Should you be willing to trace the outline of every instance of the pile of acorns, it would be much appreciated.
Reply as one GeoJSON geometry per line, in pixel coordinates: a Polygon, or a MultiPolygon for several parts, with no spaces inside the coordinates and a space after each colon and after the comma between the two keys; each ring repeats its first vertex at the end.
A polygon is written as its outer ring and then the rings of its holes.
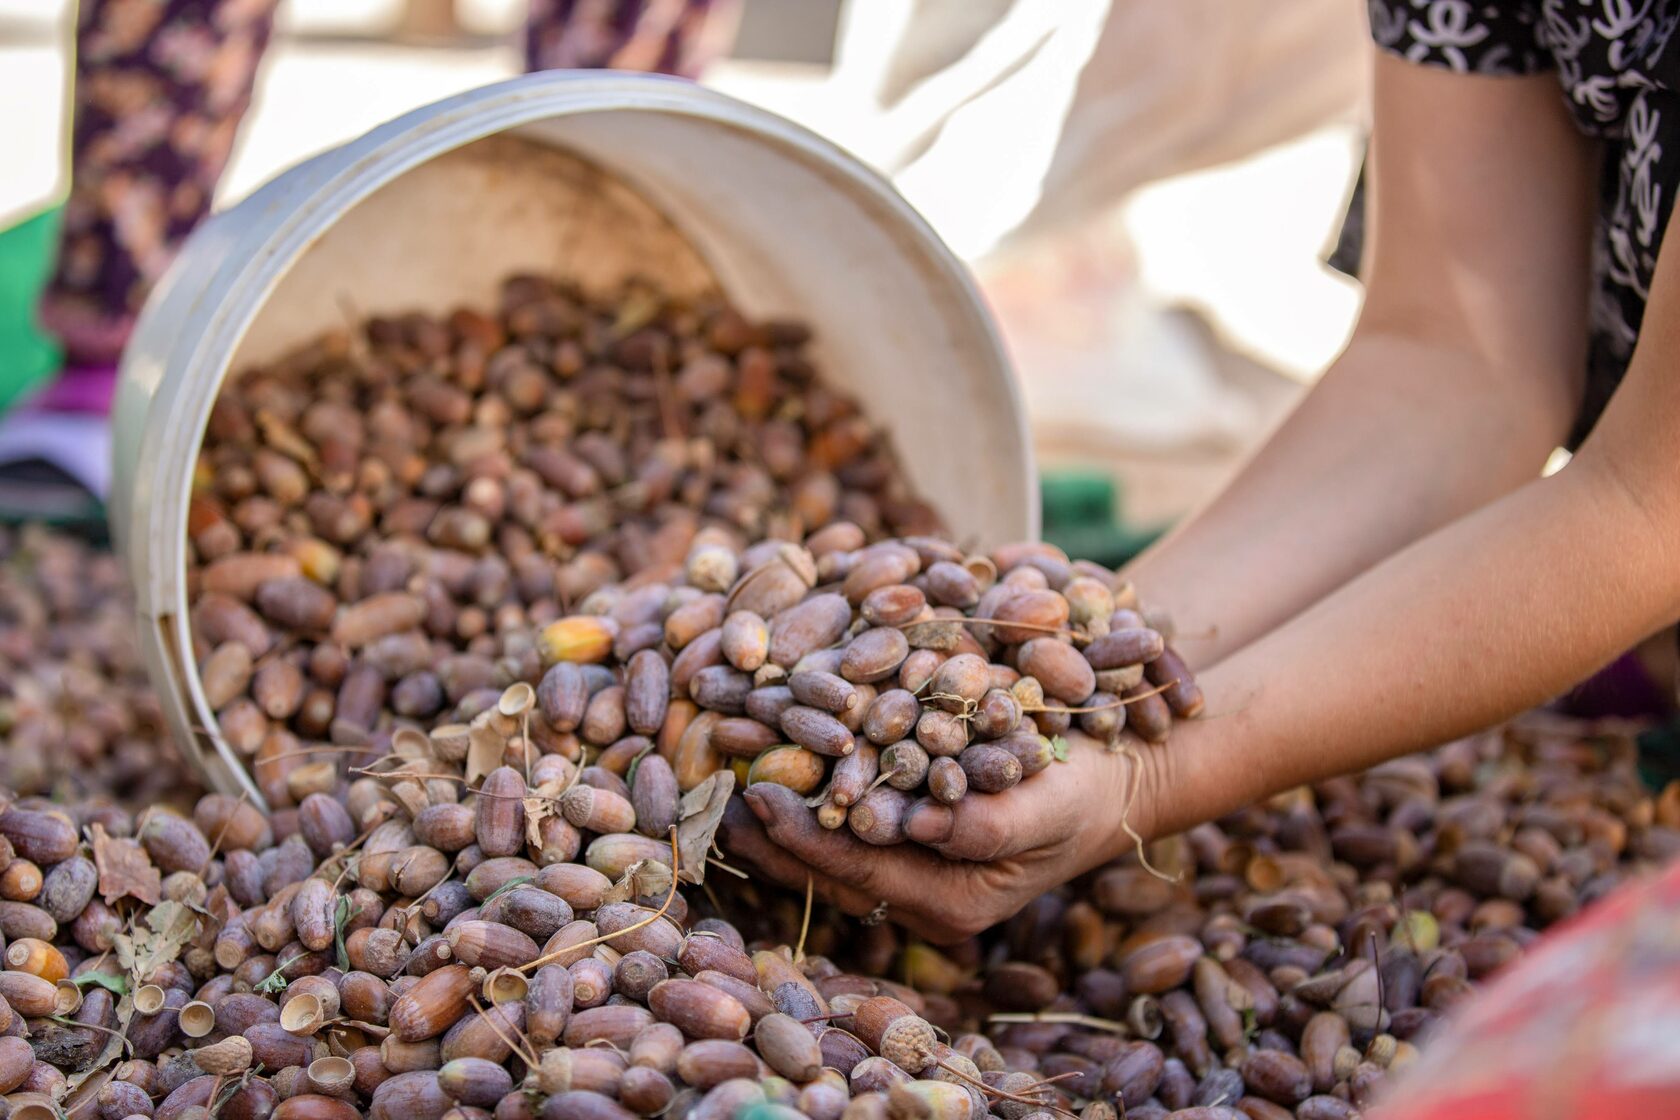
{"type": "MultiPolygon", "coordinates": [[[[11,1120],[57,1115],[260,1120],[523,1118],[678,1116],[723,1120],[753,1102],[819,1119],[918,1112],[976,1118],[1005,1093],[988,1085],[974,1062],[938,1041],[912,988],[845,974],[819,957],[748,945],[728,921],[694,916],[676,883],[702,879],[730,778],[719,774],[706,797],[658,804],[668,841],[651,840],[616,771],[547,754],[535,762],[534,791],[517,769],[498,766],[473,791],[443,777],[452,749],[447,737],[403,739],[400,756],[434,776],[379,775],[306,797],[294,815],[271,820],[236,797],[205,795],[189,819],[162,812],[84,811],[26,798],[0,808],[0,928],[7,938],[0,990],[0,1078],[11,1120]],[[559,835],[583,841],[585,862],[562,859],[559,835]],[[423,807],[409,801],[413,782],[422,781],[423,807]]],[[[516,723],[530,688],[510,690],[507,718],[516,723]]]]}
{"type": "MultiPolygon", "coordinates": [[[[1165,881],[1130,858],[1040,898],[1004,926],[944,950],[902,939],[890,925],[862,926],[734,877],[709,841],[732,775],[716,774],[702,796],[631,797],[617,758],[579,767],[552,753],[534,760],[532,777],[503,764],[469,787],[453,777],[454,735],[400,737],[395,759],[271,819],[227,795],[204,796],[190,817],[21,798],[0,809],[0,1083],[10,1120],[68,1117],[263,1120],[475,1120],[771,1117],[777,1120],[1044,1120],[1063,1114],[1221,1120],[1352,1118],[1429,1040],[1441,1015],[1523,951],[1540,929],[1680,849],[1680,784],[1654,798],[1639,785],[1629,741],[1535,721],[1291,794],[1151,847],[1165,881]],[[711,868],[702,892],[677,889],[711,868]]],[[[530,691],[518,689],[466,746],[467,761],[495,735],[513,752],[530,691]]]]}
{"type": "Polygon", "coordinates": [[[364,742],[395,719],[434,721],[474,696],[541,673],[531,635],[600,588],[621,580],[666,578],[679,569],[701,531],[738,549],[764,538],[794,539],[843,519],[871,536],[937,531],[937,516],[912,496],[881,433],[852,400],[825,386],[802,353],[809,331],[793,322],[751,323],[729,307],[672,305],[642,286],[598,302],[544,279],[508,280],[495,315],[462,310],[443,318],[415,314],[366,322],[359,334],[331,333],[281,362],[234,377],[213,406],[189,514],[189,596],[201,674],[223,736],[246,758],[287,752],[300,741],[364,742]]]}
{"type": "MultiPolygon", "coordinates": [[[[891,972],[924,991],[930,1017],[947,1027],[988,1015],[1000,1060],[1018,1077],[1052,1078],[1069,1098],[1117,1101],[1133,1119],[1166,1115],[1203,1120],[1338,1120],[1357,1115],[1434,1039],[1443,1016],[1488,978],[1518,959],[1542,931],[1629,880],[1680,859],[1680,781],[1655,796],[1642,784],[1631,734],[1536,713],[1500,730],[1284,795],[1151,847],[1151,863],[1178,881],[1163,881],[1130,859],[1038,899],[1010,922],[969,945],[944,950],[907,945],[891,972]]],[[[888,957],[890,943],[861,965],[865,970],[888,957]]]]}
{"type": "Polygon", "coordinates": [[[0,527],[0,785],[19,792],[79,799],[120,796],[133,805],[170,800],[188,807],[201,787],[164,733],[162,711],[151,688],[135,642],[133,607],[116,557],[77,538],[35,527],[0,527]]]}

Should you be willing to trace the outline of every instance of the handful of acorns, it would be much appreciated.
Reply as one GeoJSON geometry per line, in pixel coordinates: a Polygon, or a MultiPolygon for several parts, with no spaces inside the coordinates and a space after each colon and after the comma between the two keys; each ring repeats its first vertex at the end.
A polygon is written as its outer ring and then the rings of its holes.
{"type": "Polygon", "coordinates": [[[590,595],[573,615],[545,626],[536,644],[548,666],[536,687],[537,711],[559,751],[600,748],[603,758],[656,752],[672,765],[680,789],[691,789],[717,770],[731,766],[742,783],[774,782],[807,796],[825,828],[848,827],[864,841],[882,846],[910,839],[904,824],[918,798],[950,806],[971,793],[1001,793],[1066,756],[1060,735],[1073,725],[1109,745],[1165,742],[1175,718],[1193,718],[1204,706],[1195,680],[1159,630],[1149,625],[1130,586],[1100,565],[1070,561],[1054,546],[1029,542],[971,555],[942,538],[914,537],[867,543],[859,526],[837,522],[796,544],[770,539],[738,552],[701,534],[682,571],[669,580],[607,586],[590,595]]]}

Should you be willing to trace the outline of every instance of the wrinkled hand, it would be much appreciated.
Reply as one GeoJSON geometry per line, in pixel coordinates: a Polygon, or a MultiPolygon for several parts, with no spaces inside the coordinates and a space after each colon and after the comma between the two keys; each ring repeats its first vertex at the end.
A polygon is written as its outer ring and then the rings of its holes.
{"type": "Polygon", "coordinates": [[[824,830],[800,796],[781,786],[759,783],[731,802],[719,836],[724,847],[764,877],[803,891],[809,874],[817,895],[853,915],[867,915],[885,902],[888,916],[935,944],[958,941],[1012,915],[1034,897],[1114,857],[1132,843],[1121,823],[1134,782],[1139,785],[1127,819],[1134,831],[1149,839],[1163,749],[1141,746],[1135,756],[1109,752],[1090,738],[1070,734],[1069,757],[996,796],[972,792],[950,808],[924,803],[913,811],[908,830],[926,841],[879,848],[861,841],[848,829],[824,830]]]}

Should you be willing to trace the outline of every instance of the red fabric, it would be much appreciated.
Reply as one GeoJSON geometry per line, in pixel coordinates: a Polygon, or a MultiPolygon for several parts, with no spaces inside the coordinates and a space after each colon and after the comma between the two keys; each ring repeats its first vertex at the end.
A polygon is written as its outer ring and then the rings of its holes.
{"type": "Polygon", "coordinates": [[[1652,879],[1625,887],[1550,934],[1532,951],[1465,1006],[1443,1033],[1430,1041],[1419,1061],[1395,1081],[1386,1104],[1372,1115],[1380,1120],[1680,1120],[1680,864],[1652,879]]]}

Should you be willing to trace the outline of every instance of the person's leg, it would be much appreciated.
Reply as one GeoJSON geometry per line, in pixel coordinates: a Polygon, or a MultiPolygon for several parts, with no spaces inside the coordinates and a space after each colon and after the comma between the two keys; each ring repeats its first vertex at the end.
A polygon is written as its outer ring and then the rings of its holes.
{"type": "Polygon", "coordinates": [[[709,63],[728,52],[739,16],[739,0],[530,0],[524,45],[527,72],[556,69],[618,69],[669,74],[695,80],[709,63]]]}
{"type": "Polygon", "coordinates": [[[28,486],[44,485],[59,471],[102,498],[106,486],[105,425],[115,381],[115,367],[140,307],[187,235],[206,217],[241,119],[249,106],[258,62],[270,35],[277,0],[82,0],[76,42],[70,194],[64,208],[56,267],[38,305],[39,322],[63,343],[66,368],[31,401],[0,424],[0,466],[31,461],[23,474],[28,486]]]}
{"type": "Polygon", "coordinates": [[[57,268],[39,307],[43,324],[63,341],[71,365],[110,364],[118,358],[138,309],[181,242],[207,215],[239,123],[249,105],[258,61],[269,37],[277,0],[82,0],[75,63],[71,183],[57,268]]]}

